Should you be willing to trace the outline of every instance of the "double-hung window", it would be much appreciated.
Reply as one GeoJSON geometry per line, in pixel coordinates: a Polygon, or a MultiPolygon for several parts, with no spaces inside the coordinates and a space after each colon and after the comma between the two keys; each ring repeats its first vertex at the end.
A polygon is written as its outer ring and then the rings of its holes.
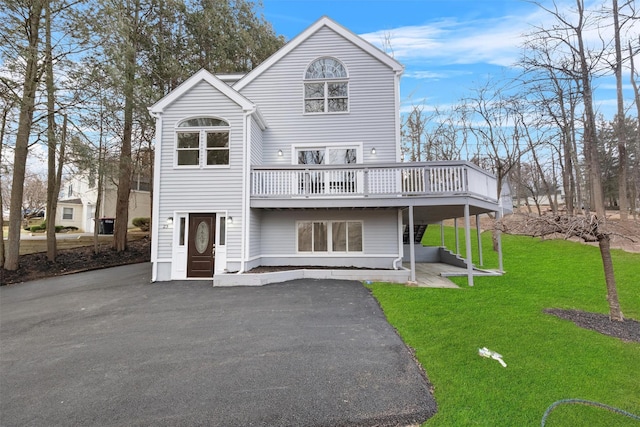
{"type": "Polygon", "coordinates": [[[305,253],[361,253],[363,249],[362,239],[363,233],[362,221],[299,221],[297,224],[297,240],[298,252],[305,253]]]}
{"type": "Polygon", "coordinates": [[[183,121],[178,124],[176,132],[176,166],[193,167],[205,167],[210,166],[229,165],[229,124],[225,121],[217,118],[209,117],[198,117],[188,119],[183,121]]]}
{"type": "Polygon", "coordinates": [[[65,220],[73,220],[73,208],[69,207],[65,207],[63,208],[62,219],[65,220]]]}
{"type": "Polygon", "coordinates": [[[324,57],[315,60],[309,65],[306,71],[304,81],[304,113],[333,113],[348,112],[348,75],[345,66],[335,58],[324,57]]]}

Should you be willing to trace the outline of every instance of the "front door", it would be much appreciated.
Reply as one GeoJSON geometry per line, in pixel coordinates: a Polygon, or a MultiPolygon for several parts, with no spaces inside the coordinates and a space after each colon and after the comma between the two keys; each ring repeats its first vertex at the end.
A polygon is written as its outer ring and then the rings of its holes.
{"type": "Polygon", "coordinates": [[[215,253],[215,223],[216,214],[190,214],[189,219],[189,236],[188,249],[187,272],[187,277],[198,277],[209,278],[213,277],[215,253]]]}

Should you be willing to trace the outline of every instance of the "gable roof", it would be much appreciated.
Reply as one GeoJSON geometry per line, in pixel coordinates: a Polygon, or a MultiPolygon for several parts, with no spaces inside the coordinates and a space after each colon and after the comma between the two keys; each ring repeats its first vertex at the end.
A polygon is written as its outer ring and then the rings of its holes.
{"type": "Polygon", "coordinates": [[[401,73],[404,69],[403,65],[370,43],[326,16],[323,16],[317,21],[297,36],[290,41],[266,60],[233,85],[233,88],[239,91],[246,86],[261,74],[322,28],[325,27],[329,28],[366,52],[388,66],[397,73],[401,73]]]}
{"type": "Polygon", "coordinates": [[[148,110],[153,114],[162,113],[164,109],[201,81],[205,81],[231,100],[237,104],[245,111],[251,111],[256,109],[256,105],[232,88],[226,83],[205,69],[202,69],[182,83],[175,89],[151,106],[148,110]]]}

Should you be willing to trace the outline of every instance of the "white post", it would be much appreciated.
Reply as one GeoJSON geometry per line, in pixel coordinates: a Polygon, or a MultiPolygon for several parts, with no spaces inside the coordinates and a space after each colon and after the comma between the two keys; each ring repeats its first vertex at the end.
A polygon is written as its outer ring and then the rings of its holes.
{"type": "MultiPolygon", "coordinates": [[[[501,240],[501,234],[500,230],[495,230],[496,234],[498,247],[498,252],[499,270],[502,274],[504,272],[503,263],[502,245],[501,240]]],[[[498,221],[502,218],[502,214],[501,210],[497,211],[496,212],[496,217],[498,221]]]]}
{"type": "Polygon", "coordinates": [[[459,218],[454,218],[454,230],[455,236],[456,254],[460,256],[459,239],[458,224],[457,219],[459,218]]]}
{"type": "Polygon", "coordinates": [[[474,285],[473,280],[473,270],[472,259],[471,246],[470,227],[469,208],[469,204],[467,201],[464,208],[465,231],[465,235],[467,258],[466,256],[467,268],[468,284],[471,288],[474,285]]]}
{"type": "Polygon", "coordinates": [[[477,240],[479,256],[479,265],[483,267],[483,260],[482,243],[481,239],[480,220],[480,215],[476,214],[475,218],[476,220],[477,240]]]}
{"type": "Polygon", "coordinates": [[[415,240],[414,231],[414,213],[413,206],[409,206],[409,233],[410,255],[410,267],[411,271],[410,276],[410,282],[414,283],[416,282],[415,265],[415,255],[414,238],[415,240]]]}

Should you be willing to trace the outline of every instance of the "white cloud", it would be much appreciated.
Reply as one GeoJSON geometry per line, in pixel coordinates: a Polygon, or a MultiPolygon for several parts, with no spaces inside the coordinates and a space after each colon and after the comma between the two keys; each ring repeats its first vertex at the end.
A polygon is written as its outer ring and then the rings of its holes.
{"type": "Polygon", "coordinates": [[[418,70],[412,70],[404,73],[403,76],[404,78],[408,78],[420,80],[440,80],[460,76],[466,75],[470,75],[473,73],[471,71],[457,70],[444,70],[440,71],[418,70]]]}
{"type": "MultiPolygon", "coordinates": [[[[399,61],[407,63],[436,63],[440,65],[465,64],[487,64],[506,67],[512,67],[520,58],[525,35],[536,27],[551,28],[558,23],[552,14],[530,3],[529,9],[523,9],[523,13],[490,18],[465,21],[453,18],[430,22],[423,25],[404,26],[360,35],[375,46],[382,47],[384,38],[389,38],[394,55],[399,61]]],[[[601,48],[602,38],[612,40],[611,27],[602,21],[597,28],[593,27],[584,33],[586,47],[601,48]]],[[[574,1],[556,1],[560,13],[573,23],[577,22],[574,1]]],[[[599,11],[603,5],[610,4],[604,0],[593,0],[586,6],[591,15],[587,22],[595,22],[595,11],[599,11]]],[[[628,38],[637,40],[640,25],[633,28],[628,28],[625,34],[628,38]]],[[[551,0],[543,0],[544,5],[551,9],[552,5],[551,0]]]]}
{"type": "Polygon", "coordinates": [[[394,55],[399,61],[436,61],[440,64],[461,64],[484,63],[502,66],[511,66],[518,58],[519,46],[521,42],[521,35],[527,27],[526,23],[522,17],[507,17],[461,22],[453,19],[443,20],[419,26],[409,26],[363,34],[362,37],[380,47],[385,34],[389,34],[394,55]]]}

